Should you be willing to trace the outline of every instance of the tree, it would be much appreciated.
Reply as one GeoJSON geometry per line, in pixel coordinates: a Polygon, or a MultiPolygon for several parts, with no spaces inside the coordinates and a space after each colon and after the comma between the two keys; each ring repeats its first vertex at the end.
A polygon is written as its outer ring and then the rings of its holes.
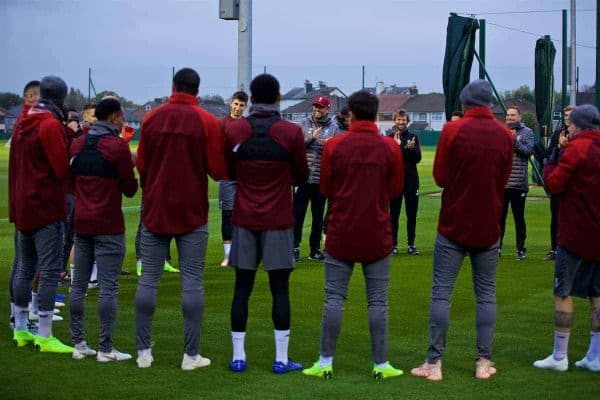
{"type": "Polygon", "coordinates": [[[106,90],[96,94],[94,101],[98,102],[102,100],[103,97],[110,96],[115,96],[120,102],[123,108],[136,108],[140,106],[131,101],[125,98],[120,96],[114,91],[106,91],[106,90]]]}
{"type": "Polygon", "coordinates": [[[534,112],[527,111],[522,114],[522,121],[524,124],[535,132],[539,132],[540,131],[539,126],[536,115],[534,112]]]}
{"type": "Polygon", "coordinates": [[[535,102],[535,98],[534,93],[527,85],[523,85],[518,88],[514,90],[505,91],[503,96],[505,100],[510,99],[523,99],[531,102],[535,102]]]}
{"type": "Polygon", "coordinates": [[[65,104],[68,109],[74,109],[78,111],[82,110],[87,102],[86,98],[80,90],[75,88],[71,88],[65,100],[65,104]]]}
{"type": "Polygon", "coordinates": [[[200,98],[200,102],[203,103],[216,104],[221,105],[225,105],[225,101],[224,100],[220,95],[216,94],[210,94],[212,95],[208,95],[202,96],[200,98]]]}
{"type": "Polygon", "coordinates": [[[23,103],[23,100],[21,96],[17,94],[8,92],[0,92],[0,107],[7,109],[14,107],[23,103]]]}

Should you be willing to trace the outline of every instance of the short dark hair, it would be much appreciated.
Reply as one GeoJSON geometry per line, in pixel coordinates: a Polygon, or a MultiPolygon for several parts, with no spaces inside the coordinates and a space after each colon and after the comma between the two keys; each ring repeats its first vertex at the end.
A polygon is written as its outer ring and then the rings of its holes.
{"type": "Polygon", "coordinates": [[[395,121],[397,117],[401,117],[402,116],[406,117],[407,121],[407,123],[410,122],[410,118],[409,115],[405,109],[398,109],[393,115],[393,116],[392,120],[395,121]]]}
{"type": "Polygon", "coordinates": [[[232,95],[231,100],[232,101],[236,99],[245,103],[249,102],[248,101],[248,95],[246,92],[242,91],[237,91],[232,95]]]}
{"type": "Polygon", "coordinates": [[[86,110],[92,109],[95,109],[97,105],[96,102],[92,101],[87,103],[86,103],[84,107],[83,108],[84,112],[86,110]]]}
{"type": "Polygon", "coordinates": [[[519,115],[520,115],[522,114],[521,110],[518,106],[514,105],[512,106],[508,106],[507,108],[507,112],[509,109],[513,109],[516,110],[519,115]]]}
{"type": "Polygon", "coordinates": [[[280,86],[278,80],[273,76],[269,74],[260,74],[254,78],[250,84],[250,91],[253,99],[253,103],[274,104],[278,100],[279,96],[280,86]]]}
{"type": "Polygon", "coordinates": [[[463,118],[464,117],[464,113],[461,111],[454,111],[453,113],[452,111],[451,117],[456,116],[460,118],[463,118]]]}
{"type": "Polygon", "coordinates": [[[23,95],[24,95],[30,90],[37,87],[38,89],[40,86],[41,82],[37,80],[33,80],[33,81],[28,82],[25,86],[23,90],[23,95]]]}
{"type": "Polygon", "coordinates": [[[375,121],[377,116],[379,101],[375,95],[363,90],[353,93],[348,99],[347,105],[354,116],[356,120],[364,120],[375,121]]]}
{"type": "Polygon", "coordinates": [[[182,92],[187,93],[193,95],[197,95],[198,93],[200,82],[200,77],[198,73],[194,70],[190,68],[183,68],[176,73],[173,78],[173,87],[176,92],[182,92]]]}
{"type": "Polygon", "coordinates": [[[95,109],[95,115],[98,120],[103,121],[107,119],[112,114],[116,112],[121,112],[122,110],[121,103],[117,99],[113,98],[106,98],[98,103],[95,109]]]}

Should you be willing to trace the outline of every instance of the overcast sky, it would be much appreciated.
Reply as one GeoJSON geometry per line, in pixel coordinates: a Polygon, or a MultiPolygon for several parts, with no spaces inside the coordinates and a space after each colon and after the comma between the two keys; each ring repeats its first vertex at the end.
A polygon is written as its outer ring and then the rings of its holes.
{"type": "MultiPolygon", "coordinates": [[[[332,86],[338,86],[348,94],[361,87],[361,66],[366,64],[366,86],[374,86],[377,81],[403,86],[416,84],[421,92],[442,91],[442,71],[447,21],[450,12],[471,13],[487,20],[487,65],[494,82],[501,92],[525,84],[533,88],[535,36],[549,34],[556,40],[557,56],[555,64],[556,90],[561,90],[561,11],[541,12],[525,12],[569,8],[569,0],[520,1],[516,0],[442,1],[340,0],[253,0],[253,73],[261,73],[264,66],[280,80],[283,92],[303,84],[304,80],[323,81],[332,86]],[[481,14],[512,11],[523,12],[519,14],[481,14]],[[535,35],[510,30],[497,25],[529,32],[535,35]]],[[[20,92],[27,81],[51,74],[62,76],[69,85],[80,89],[87,95],[88,66],[92,68],[92,76],[97,90],[113,90],[125,97],[140,103],[153,98],[169,94],[172,68],[192,67],[201,74],[201,94],[220,94],[227,98],[236,88],[237,22],[220,20],[218,16],[218,0],[203,1],[197,0],[63,0],[0,0],[0,91],[20,92]]],[[[577,63],[580,68],[580,86],[595,83],[595,0],[577,0],[577,63]]],[[[472,76],[478,74],[475,60],[472,76]]]]}

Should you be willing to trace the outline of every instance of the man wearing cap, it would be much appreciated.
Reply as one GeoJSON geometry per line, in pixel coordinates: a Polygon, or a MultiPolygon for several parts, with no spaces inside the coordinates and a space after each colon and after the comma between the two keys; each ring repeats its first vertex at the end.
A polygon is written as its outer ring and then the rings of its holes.
{"type": "Polygon", "coordinates": [[[574,108],[570,115],[570,123],[568,127],[569,142],[565,147],[558,161],[550,159],[544,168],[544,178],[547,190],[554,195],[560,195],[558,218],[557,249],[556,253],[554,279],[555,319],[554,349],[552,354],[544,359],[534,362],[534,367],[562,371],[568,370],[568,344],[574,318],[574,309],[572,296],[589,298],[591,307],[591,339],[587,354],[574,365],[595,372],[600,372],[600,249],[598,242],[600,235],[600,165],[600,114],[597,108],[591,105],[582,105],[574,108]]]}
{"type": "Polygon", "coordinates": [[[174,75],[172,82],[172,93],[167,103],[156,108],[146,115],[142,124],[136,162],[142,189],[143,223],[141,232],[142,274],[137,287],[135,299],[136,318],[137,364],[139,368],[149,368],[153,361],[151,332],[156,303],[157,292],[170,242],[174,236],[177,246],[181,273],[184,353],[180,368],[186,372],[210,365],[210,359],[202,357],[199,351],[201,329],[204,307],[203,271],[208,240],[208,177],[218,180],[226,176],[222,132],[217,119],[211,114],[198,106],[198,96],[200,77],[196,71],[190,68],[183,68],[174,75]]]}
{"type": "Polygon", "coordinates": [[[309,201],[311,204],[312,223],[309,240],[310,252],[308,258],[312,260],[323,260],[324,256],[320,250],[320,244],[323,225],[323,218],[326,198],[319,192],[321,160],[323,148],[326,141],[338,133],[340,129],[334,118],[328,115],[330,108],[330,102],[327,96],[316,96],[313,101],[312,115],[301,121],[306,147],[307,161],[309,169],[309,175],[307,181],[301,184],[296,188],[293,198],[293,206],[295,223],[294,228],[294,248],[293,252],[295,261],[298,262],[300,258],[300,252],[299,247],[301,242],[304,222],[309,201]]]}
{"type": "Polygon", "coordinates": [[[522,113],[518,107],[512,106],[507,109],[506,118],[506,124],[512,133],[514,145],[512,167],[511,173],[505,188],[503,213],[501,219],[501,248],[504,235],[507,215],[509,206],[511,208],[515,224],[516,242],[516,260],[522,260],[526,258],[526,250],[525,246],[526,232],[525,211],[526,197],[529,189],[528,180],[528,161],[533,152],[534,144],[534,136],[532,131],[522,121],[522,113]]]}
{"type": "Polygon", "coordinates": [[[95,111],[97,120],[87,134],[76,139],[71,146],[71,168],[75,177],[76,203],[74,219],[75,263],[77,267],[77,273],[73,278],[70,306],[71,316],[71,330],[75,347],[72,358],[79,359],[96,355],[99,362],[119,361],[131,359],[131,355],[119,352],[112,345],[112,335],[116,320],[118,289],[118,281],[125,252],[125,226],[121,209],[122,194],[131,198],[137,190],[137,181],[134,174],[132,158],[128,144],[119,137],[124,120],[123,112],[119,100],[109,98],[99,102],[95,111]],[[86,345],[84,323],[84,302],[89,280],[95,260],[97,262],[99,286],[98,309],[100,320],[100,339],[98,353],[86,345]]]}
{"type": "Polygon", "coordinates": [[[460,96],[465,112],[464,118],[448,123],[444,126],[436,152],[433,170],[434,180],[443,189],[437,236],[434,248],[433,273],[429,320],[429,346],[425,363],[411,371],[412,375],[435,381],[442,380],[442,360],[449,323],[450,301],[456,280],[464,258],[468,254],[471,260],[476,304],[477,349],[475,377],[485,380],[497,372],[491,361],[493,336],[496,317],[496,285],[495,278],[500,238],[500,220],[503,202],[504,188],[511,172],[513,142],[511,132],[495,119],[489,107],[492,99],[491,85],[483,80],[476,80],[465,86],[460,96]]]}
{"type": "Polygon", "coordinates": [[[67,85],[60,77],[48,76],[42,79],[40,86],[41,98],[36,106],[32,107],[16,128],[10,151],[9,168],[9,180],[15,184],[9,186],[9,206],[10,220],[15,222],[18,233],[18,247],[20,262],[14,284],[15,308],[15,322],[14,341],[19,348],[33,342],[43,352],[71,353],[73,348],[64,344],[52,335],[52,321],[56,290],[61,268],[61,255],[63,236],[63,222],[66,218],[65,181],[69,175],[67,149],[65,139],[63,105],[67,92],[67,85]],[[36,267],[40,270],[40,278],[38,291],[39,311],[38,335],[33,335],[27,331],[29,294],[36,267]]]}

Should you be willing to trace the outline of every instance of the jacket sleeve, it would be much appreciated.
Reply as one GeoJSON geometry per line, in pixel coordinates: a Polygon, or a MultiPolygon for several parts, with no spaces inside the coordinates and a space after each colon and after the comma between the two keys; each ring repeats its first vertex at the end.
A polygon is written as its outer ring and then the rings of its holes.
{"type": "Polygon", "coordinates": [[[524,128],[520,133],[515,136],[514,141],[514,149],[516,153],[520,156],[524,158],[529,158],[533,152],[534,142],[534,138],[533,131],[528,128],[524,128]]]}
{"type": "Polygon", "coordinates": [[[140,131],[140,135],[136,155],[136,166],[138,170],[140,179],[140,187],[143,188],[145,187],[146,173],[147,173],[146,168],[147,159],[146,152],[146,147],[145,143],[146,141],[144,133],[144,128],[146,121],[145,119],[141,127],[140,131]]]}
{"type": "Polygon", "coordinates": [[[205,153],[207,161],[208,170],[208,174],[216,181],[224,179],[227,175],[225,159],[223,132],[218,120],[213,115],[206,112],[202,112],[201,117],[203,121],[207,146],[206,145],[205,153]]]}
{"type": "MultiPolygon", "coordinates": [[[[234,155],[232,149],[233,147],[230,140],[229,125],[231,124],[225,124],[222,119],[221,124],[224,146],[224,155],[226,166],[227,175],[227,179],[232,180],[236,180],[235,167],[235,160],[234,155]]],[[[237,121],[233,123],[237,123],[237,121]]]]}
{"type": "Polygon", "coordinates": [[[544,168],[544,179],[545,185],[548,191],[553,194],[559,194],[565,191],[580,161],[580,156],[578,147],[573,143],[569,143],[565,148],[558,164],[547,164],[544,168]]]}
{"type": "Polygon", "coordinates": [[[67,145],[65,141],[65,133],[62,124],[56,120],[51,120],[51,122],[46,122],[40,130],[40,139],[51,166],[57,178],[63,180],[69,177],[70,173],[70,169],[68,163],[67,145]]]}
{"type": "Polygon", "coordinates": [[[389,185],[388,189],[390,198],[398,197],[403,191],[405,174],[404,167],[403,154],[394,139],[386,137],[385,140],[391,152],[392,158],[392,162],[389,177],[389,185]]]}
{"type": "Polygon", "coordinates": [[[301,121],[300,125],[304,139],[305,146],[307,146],[307,147],[315,141],[315,140],[312,136],[312,132],[310,132],[310,127],[311,129],[310,123],[308,119],[305,119],[301,121]]]}
{"type": "Polygon", "coordinates": [[[442,188],[444,188],[448,185],[447,167],[451,145],[453,141],[454,132],[447,123],[444,127],[437,146],[434,160],[433,173],[434,179],[437,185],[442,188]]]}
{"type": "Polygon", "coordinates": [[[335,143],[330,141],[325,144],[322,155],[320,174],[320,179],[319,188],[321,193],[324,197],[329,198],[330,194],[331,168],[331,159],[332,149],[335,143]]]}
{"type": "Polygon", "coordinates": [[[119,184],[121,192],[127,197],[133,197],[137,191],[138,185],[137,179],[135,178],[134,167],[132,159],[132,155],[127,142],[119,140],[118,143],[119,147],[117,152],[118,156],[116,163],[119,175],[119,184]]]}
{"type": "Polygon", "coordinates": [[[291,170],[292,182],[295,186],[306,181],[309,173],[306,155],[306,150],[303,137],[302,131],[299,127],[296,134],[293,138],[294,142],[292,146],[291,163],[292,161],[291,170]]]}
{"type": "Polygon", "coordinates": [[[422,157],[421,145],[417,136],[413,135],[415,139],[415,146],[413,149],[409,149],[405,147],[402,148],[403,155],[405,159],[412,163],[417,164],[421,161],[422,157]]]}

